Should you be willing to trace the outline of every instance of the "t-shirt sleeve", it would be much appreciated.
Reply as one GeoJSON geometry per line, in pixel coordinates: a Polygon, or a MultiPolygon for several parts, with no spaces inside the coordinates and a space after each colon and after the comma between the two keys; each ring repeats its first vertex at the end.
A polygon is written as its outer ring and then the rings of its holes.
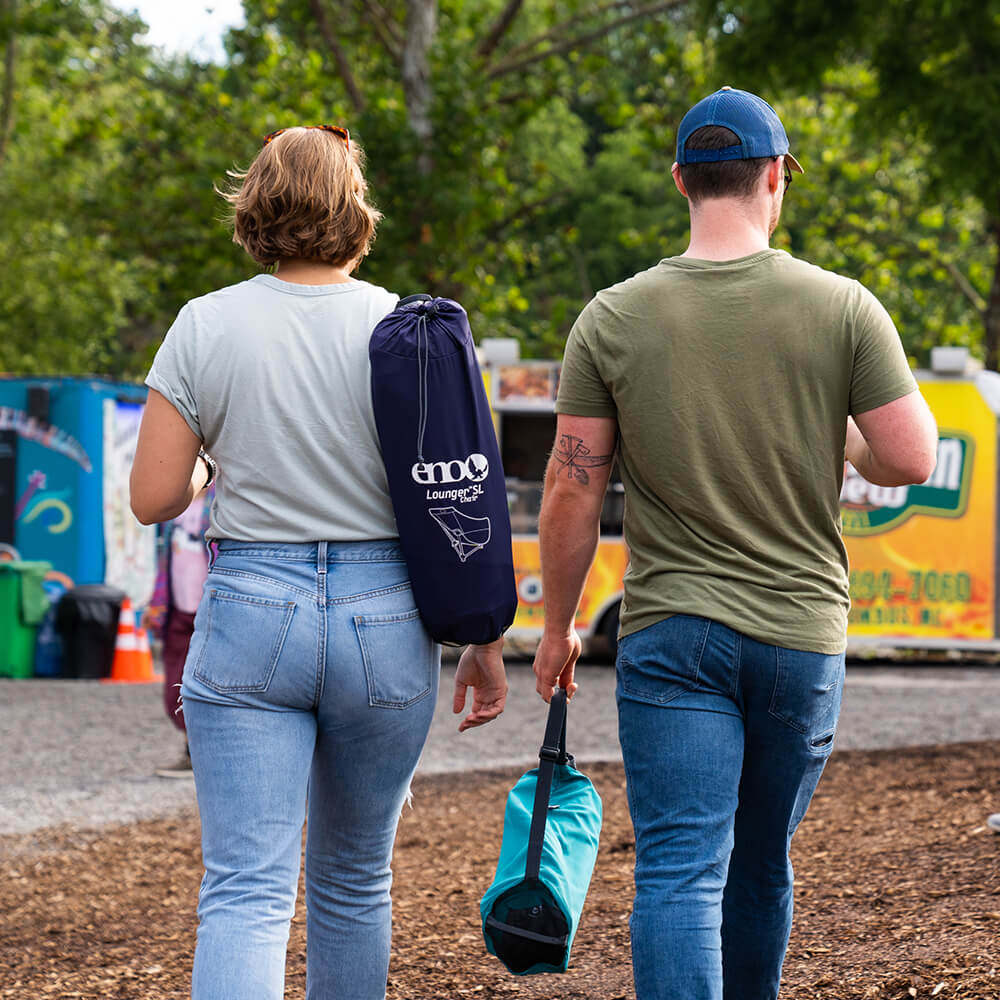
{"type": "Polygon", "coordinates": [[[561,369],[559,387],[555,409],[556,413],[578,416],[607,417],[617,417],[617,408],[613,398],[596,365],[592,346],[593,336],[593,305],[587,307],[577,320],[568,337],[561,369]]]}
{"type": "Polygon", "coordinates": [[[850,413],[853,415],[870,411],[917,390],[917,384],[908,363],[902,343],[891,317],[875,296],[861,286],[856,285],[859,296],[855,318],[854,355],[850,395],[850,413]]]}
{"type": "Polygon", "coordinates": [[[187,304],[182,309],[168,331],[155,357],[151,368],[145,380],[145,384],[163,395],[177,410],[190,428],[201,440],[203,436],[194,391],[194,381],[197,370],[196,355],[196,331],[195,318],[191,305],[187,304]]]}

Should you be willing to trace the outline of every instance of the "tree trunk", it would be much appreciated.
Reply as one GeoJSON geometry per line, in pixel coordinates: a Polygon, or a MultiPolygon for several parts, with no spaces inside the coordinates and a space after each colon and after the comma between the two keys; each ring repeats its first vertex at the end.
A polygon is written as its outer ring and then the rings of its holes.
{"type": "Polygon", "coordinates": [[[351,70],[345,51],[338,41],[336,34],[331,28],[324,9],[319,0],[310,0],[311,9],[318,28],[333,58],[339,74],[351,101],[355,113],[362,112],[366,106],[364,96],[361,92],[351,70]]]}
{"type": "Polygon", "coordinates": [[[401,72],[404,95],[408,111],[410,126],[421,147],[417,157],[418,171],[424,176],[429,176],[433,169],[432,147],[433,135],[432,109],[433,95],[428,56],[436,33],[437,0],[408,0],[406,34],[404,41],[401,72]]]}
{"type": "Polygon", "coordinates": [[[992,282],[984,316],[985,367],[993,371],[1000,369],[1000,217],[990,220],[989,230],[993,238],[994,251],[996,255],[992,282]]]}

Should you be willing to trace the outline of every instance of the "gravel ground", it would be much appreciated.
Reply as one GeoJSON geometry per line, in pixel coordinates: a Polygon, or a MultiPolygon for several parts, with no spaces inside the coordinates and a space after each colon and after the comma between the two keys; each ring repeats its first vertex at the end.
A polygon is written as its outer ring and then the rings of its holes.
{"type": "MultiPolygon", "coordinates": [[[[164,714],[160,684],[133,685],[42,679],[36,680],[0,680],[0,835],[26,833],[63,824],[82,829],[178,814],[195,808],[193,782],[156,778],[155,767],[174,761],[182,753],[182,739],[164,714]]],[[[876,749],[997,739],[1000,714],[1000,666],[882,667],[850,664],[838,737],[837,749],[876,749]]],[[[489,726],[460,735],[450,706],[454,663],[444,665],[438,709],[420,767],[422,774],[533,764],[543,731],[546,708],[534,692],[534,678],[527,661],[509,662],[510,694],[506,714],[489,726]]],[[[619,760],[614,693],[614,670],[605,665],[582,665],[576,673],[581,687],[571,706],[568,746],[581,763],[619,760]]]]}

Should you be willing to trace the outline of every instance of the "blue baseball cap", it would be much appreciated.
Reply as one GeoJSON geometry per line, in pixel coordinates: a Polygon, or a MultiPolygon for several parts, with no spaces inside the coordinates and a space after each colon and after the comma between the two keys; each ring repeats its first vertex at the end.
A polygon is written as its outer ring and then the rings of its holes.
{"type": "Polygon", "coordinates": [[[726,86],[698,102],[685,114],[678,129],[676,159],[678,165],[779,156],[784,155],[789,168],[803,174],[803,168],[789,151],[789,144],[786,132],[774,109],[765,101],[754,94],[726,86]],[[696,129],[712,125],[725,126],[740,138],[739,144],[717,149],[685,149],[687,140],[696,129]]]}

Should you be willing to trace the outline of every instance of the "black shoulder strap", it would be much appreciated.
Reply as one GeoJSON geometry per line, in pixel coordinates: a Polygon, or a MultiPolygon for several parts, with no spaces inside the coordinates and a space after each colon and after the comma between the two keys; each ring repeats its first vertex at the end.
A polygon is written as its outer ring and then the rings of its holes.
{"type": "Polygon", "coordinates": [[[433,301],[433,296],[423,292],[410,295],[398,300],[397,307],[403,307],[410,306],[415,304],[433,301]]]}
{"type": "Polygon", "coordinates": [[[553,775],[556,764],[563,765],[574,763],[573,757],[566,752],[566,733],[567,701],[565,688],[557,688],[551,699],[544,741],[539,753],[540,760],[527,851],[525,878],[537,879],[539,875],[542,850],[553,775]]]}

